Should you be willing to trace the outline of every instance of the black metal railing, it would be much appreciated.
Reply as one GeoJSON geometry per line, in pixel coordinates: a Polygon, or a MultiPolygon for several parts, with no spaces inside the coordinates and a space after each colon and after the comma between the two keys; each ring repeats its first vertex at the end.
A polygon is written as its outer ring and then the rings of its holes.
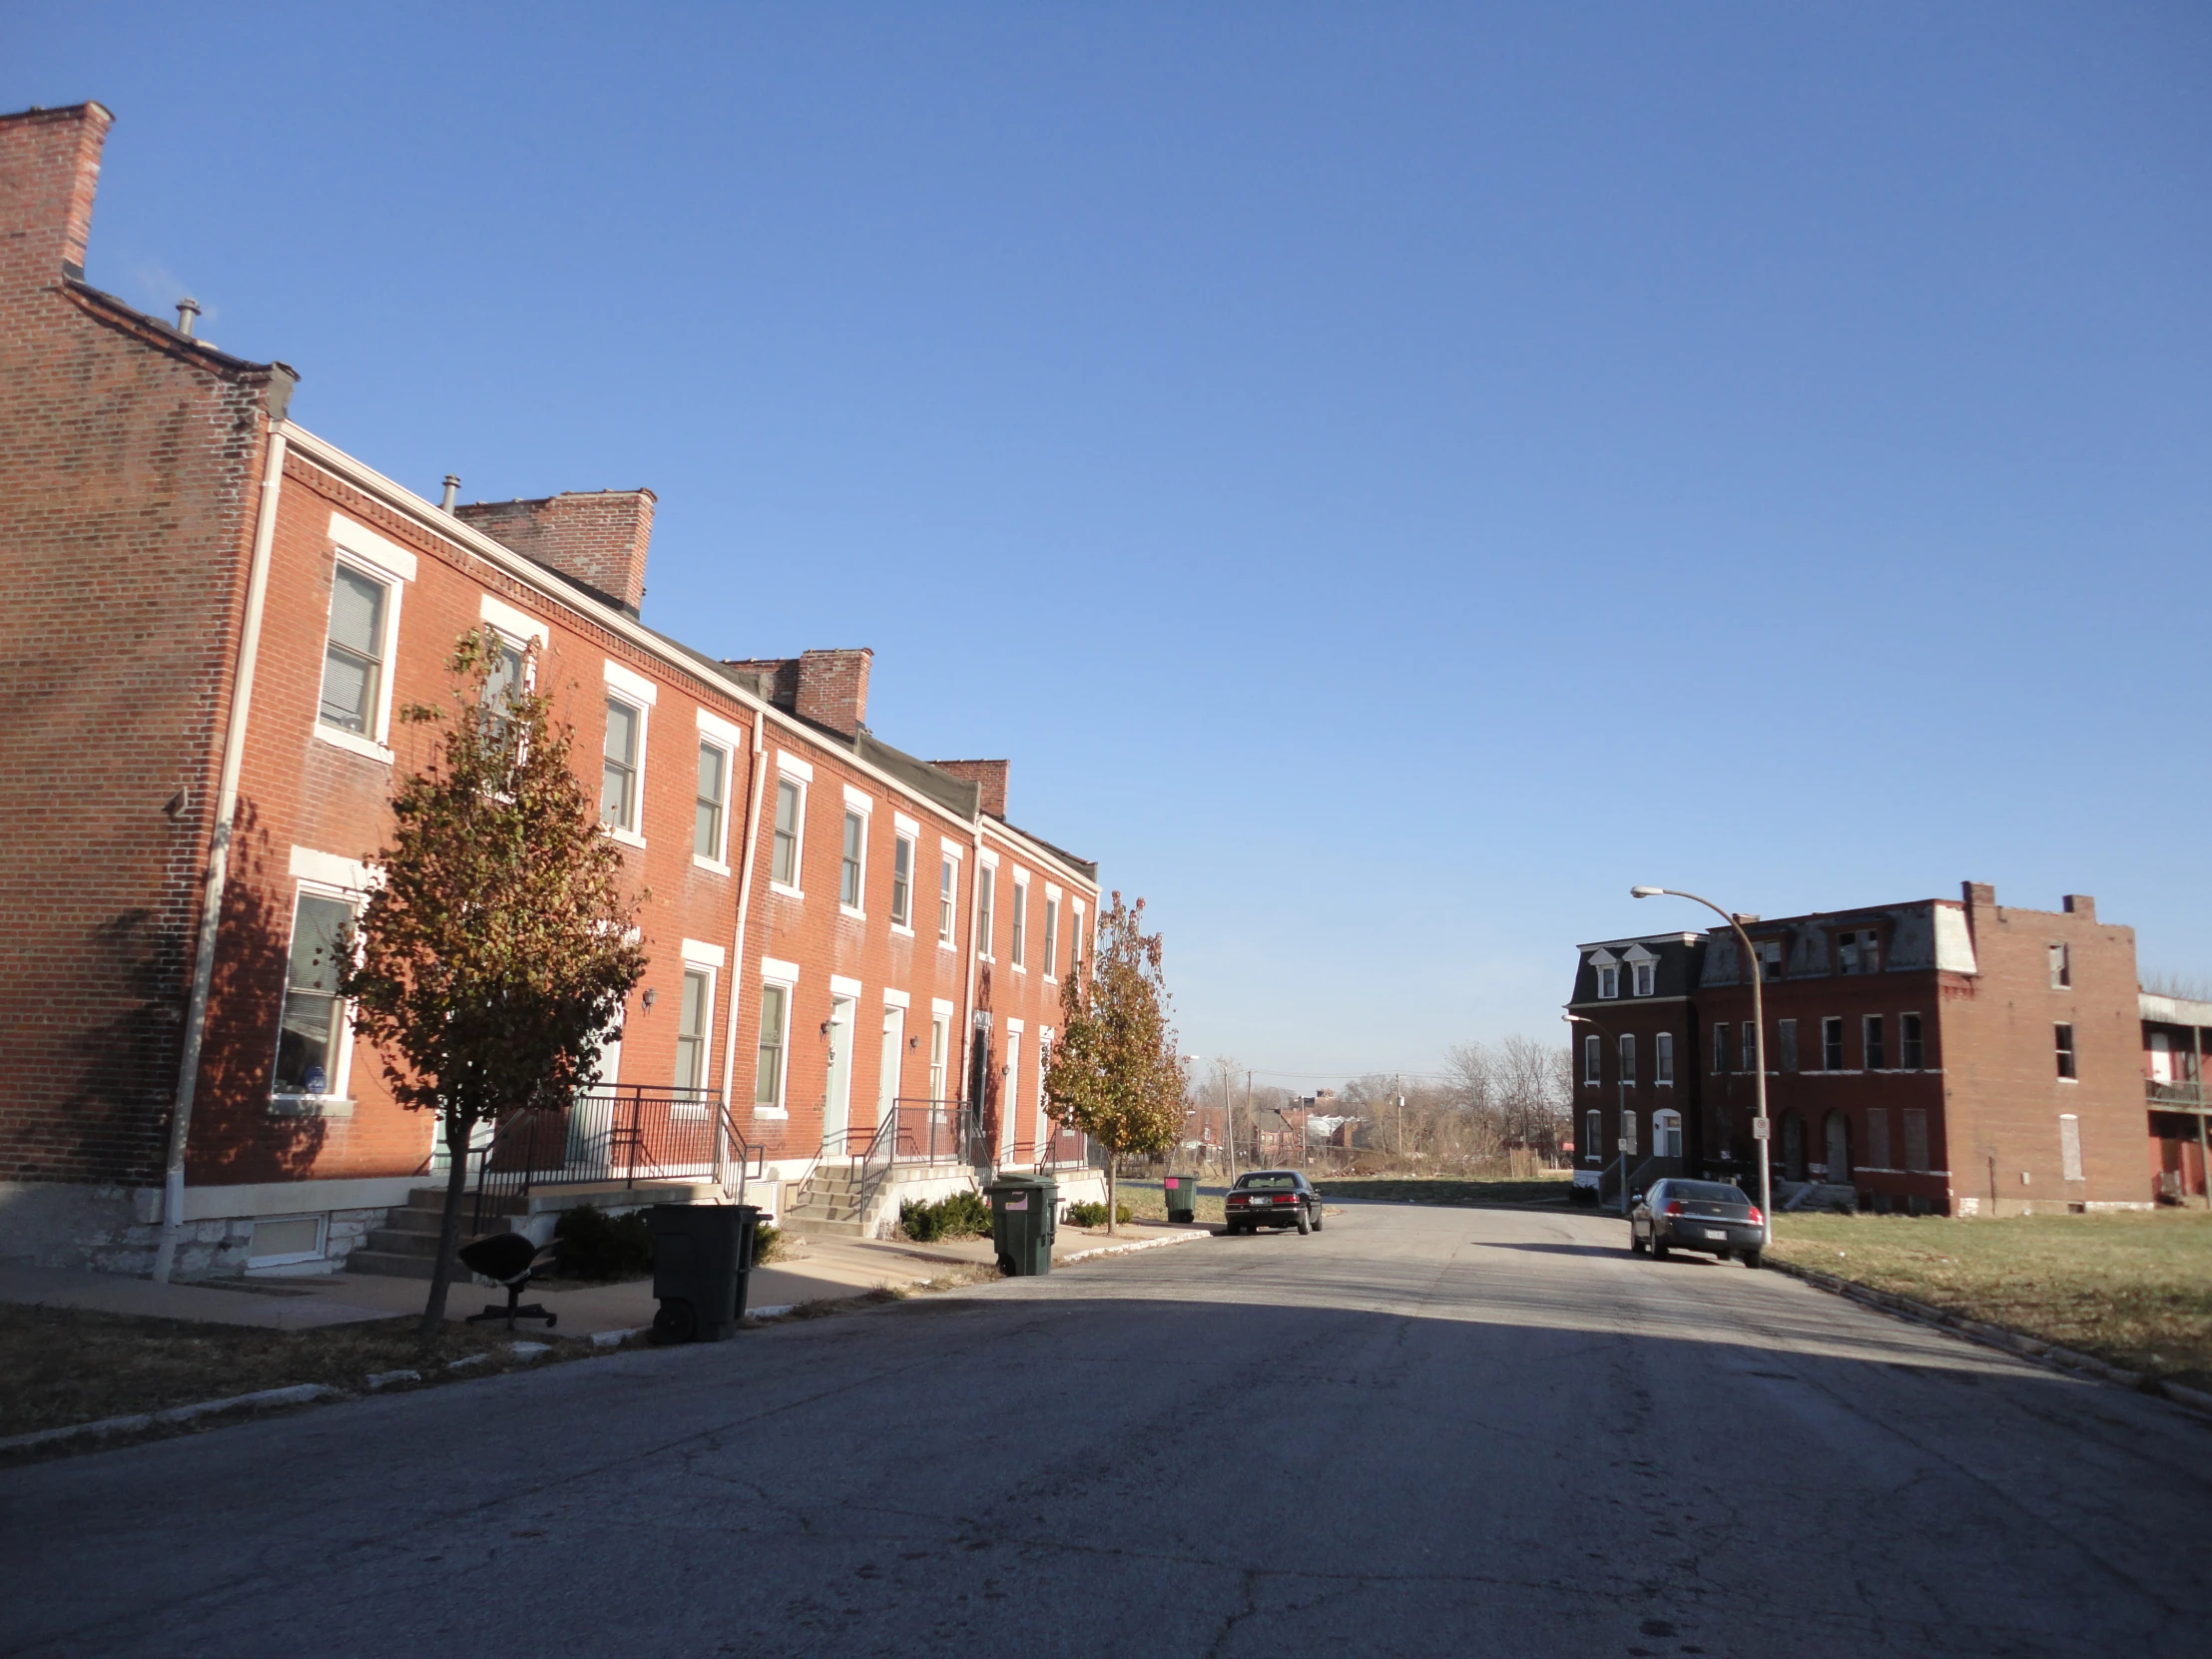
{"type": "Polygon", "coordinates": [[[2199,1080],[2182,1080],[2166,1081],[2146,1080],[2146,1099],[2149,1104],[2182,1107],[2203,1107],[2206,1103],[2205,1084],[2199,1080]]]}
{"type": "Polygon", "coordinates": [[[887,1112],[872,1130],[848,1132],[841,1149],[858,1171],[895,1165],[949,1165],[974,1163],[976,1134],[972,1115],[964,1101],[923,1097],[900,1097],[892,1102],[887,1112]]]}
{"type": "Polygon", "coordinates": [[[519,1112],[500,1122],[484,1145],[473,1152],[476,1230],[480,1232],[534,1192],[563,1187],[622,1184],[684,1179],[745,1180],[758,1176],[770,1157],[782,1155],[774,1132],[740,1125],[716,1091],[611,1085],[579,1091],[568,1106],[519,1112]]]}

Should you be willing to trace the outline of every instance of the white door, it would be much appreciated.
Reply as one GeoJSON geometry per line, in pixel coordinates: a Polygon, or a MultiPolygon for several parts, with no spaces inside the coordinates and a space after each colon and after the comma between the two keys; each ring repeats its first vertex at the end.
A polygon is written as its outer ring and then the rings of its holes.
{"type": "Polygon", "coordinates": [[[1011,1161],[1014,1151],[1019,1113],[1019,1055],[1021,1036],[1020,1032],[1008,1032],[1006,1040],[1006,1058],[1000,1098],[1001,1145],[999,1161],[1003,1164],[1011,1161]]]}
{"type": "Polygon", "coordinates": [[[825,1107],[823,1143],[826,1151],[841,1152],[848,1123],[851,1075],[851,1055],[855,1001],[848,997],[833,998],[830,1020],[830,1049],[825,1107]]]}
{"type": "MultiPolygon", "coordinates": [[[[899,1089],[904,1037],[903,1028],[905,1009],[886,1005],[883,1022],[879,1071],[877,1120],[878,1126],[893,1123],[899,1089]]],[[[884,1157],[895,1158],[897,1129],[893,1127],[885,1144],[884,1157]]]]}

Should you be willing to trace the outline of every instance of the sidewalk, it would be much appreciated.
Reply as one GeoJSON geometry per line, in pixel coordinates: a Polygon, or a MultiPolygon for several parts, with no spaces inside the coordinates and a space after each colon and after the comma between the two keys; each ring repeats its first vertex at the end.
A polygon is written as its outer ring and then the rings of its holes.
{"type": "MultiPolygon", "coordinates": [[[[164,1285],[141,1279],[71,1270],[0,1265],[0,1303],[84,1310],[275,1330],[301,1330],[418,1315],[427,1296],[427,1281],[339,1273],[324,1279],[277,1278],[164,1285]]],[[[752,1272],[748,1301],[752,1310],[777,1309],[924,1283],[952,1268],[990,1267],[995,1257],[988,1239],[926,1243],[786,1237],[792,1258],[752,1272]]],[[[543,1302],[558,1318],[557,1334],[578,1337],[650,1326],[656,1309],[650,1279],[607,1285],[569,1285],[554,1280],[531,1286],[526,1300],[543,1302]]],[[[1060,1229],[1054,1248],[1055,1265],[1127,1249],[1208,1237],[1203,1228],[1134,1222],[1109,1239],[1104,1229],[1060,1229]]],[[[447,1318],[456,1322],[504,1299],[504,1292],[474,1284],[463,1275],[449,1292],[447,1318]]]]}

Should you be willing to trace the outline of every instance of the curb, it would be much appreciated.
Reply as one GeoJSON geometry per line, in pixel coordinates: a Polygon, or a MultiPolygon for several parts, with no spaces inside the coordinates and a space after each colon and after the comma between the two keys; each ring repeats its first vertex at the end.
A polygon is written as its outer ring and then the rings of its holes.
{"type": "Polygon", "coordinates": [[[2062,1372],[2087,1376],[2136,1391],[2161,1396],[2194,1411],[2212,1416],[2212,1394],[2176,1383],[2156,1381],[2072,1350],[1900,1296],[1767,1256],[1761,1265],[1825,1291],[1900,1317],[1944,1329],[1973,1341],[2062,1372]]]}
{"type": "Polygon", "coordinates": [[[1090,1260],[1183,1244],[1214,1237],[1211,1231],[1194,1231],[1119,1245],[1105,1246],[1079,1252],[1055,1259],[1054,1267],[1069,1265],[1090,1260]]]}
{"type": "Polygon", "coordinates": [[[138,1431],[158,1425],[184,1423],[206,1415],[227,1411],[305,1403],[320,1399],[344,1397],[342,1390],[326,1384],[304,1383],[198,1402],[153,1412],[125,1415],[0,1438],[0,1452],[51,1444],[79,1437],[105,1437],[111,1434],[138,1431]]]}

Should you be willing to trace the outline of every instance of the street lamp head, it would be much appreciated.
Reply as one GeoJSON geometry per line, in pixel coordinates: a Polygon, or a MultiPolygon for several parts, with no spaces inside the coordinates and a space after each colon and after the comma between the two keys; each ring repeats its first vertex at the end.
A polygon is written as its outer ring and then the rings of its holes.
{"type": "Polygon", "coordinates": [[[1635,898],[1642,898],[1664,895],[1668,890],[1660,886],[1638,885],[1631,888],[1631,896],[1635,898]]]}

